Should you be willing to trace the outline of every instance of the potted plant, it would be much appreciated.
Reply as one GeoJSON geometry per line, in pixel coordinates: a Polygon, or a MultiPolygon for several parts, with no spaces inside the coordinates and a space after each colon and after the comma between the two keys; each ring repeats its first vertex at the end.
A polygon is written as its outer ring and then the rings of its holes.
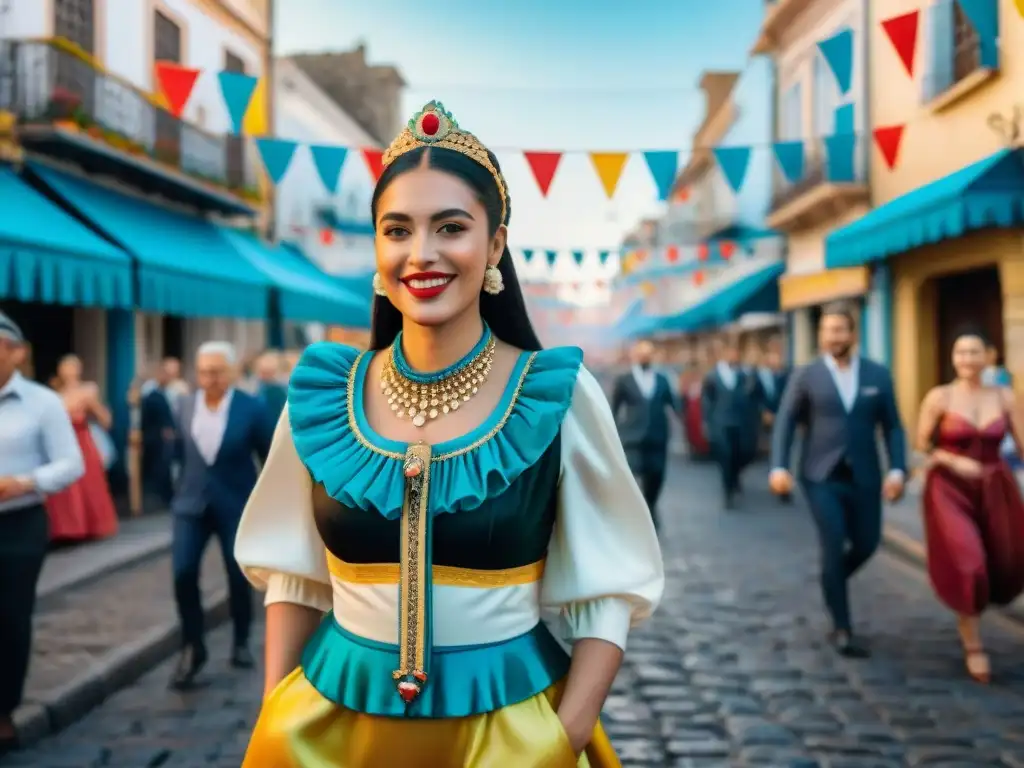
{"type": "Polygon", "coordinates": [[[75,114],[81,110],[81,96],[66,88],[56,87],[53,91],[49,100],[47,110],[47,117],[56,127],[74,130],[76,127],[75,114]]]}

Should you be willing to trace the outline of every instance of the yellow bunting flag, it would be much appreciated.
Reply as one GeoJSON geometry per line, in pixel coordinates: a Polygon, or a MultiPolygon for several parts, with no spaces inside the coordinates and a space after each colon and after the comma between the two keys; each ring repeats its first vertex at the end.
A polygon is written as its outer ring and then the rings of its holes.
{"type": "Polygon", "coordinates": [[[266,85],[266,78],[261,78],[257,84],[244,117],[242,128],[243,134],[255,137],[265,136],[269,133],[266,85]]]}
{"type": "Polygon", "coordinates": [[[590,157],[608,198],[613,197],[618,183],[629,155],[628,153],[590,153],[590,157]]]}
{"type": "Polygon", "coordinates": [[[642,292],[645,297],[651,297],[655,292],[655,286],[650,282],[644,282],[642,285],[642,292]]]}
{"type": "Polygon", "coordinates": [[[635,265],[635,253],[631,251],[624,254],[621,261],[620,270],[621,274],[628,275],[633,269],[635,265]]]}
{"type": "Polygon", "coordinates": [[[1024,0],[1014,0],[1019,14],[1024,18],[1024,0]]]}

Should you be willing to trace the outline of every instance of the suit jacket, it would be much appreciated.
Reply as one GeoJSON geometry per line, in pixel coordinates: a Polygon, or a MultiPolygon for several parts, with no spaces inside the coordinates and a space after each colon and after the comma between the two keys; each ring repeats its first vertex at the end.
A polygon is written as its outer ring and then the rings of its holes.
{"type": "Polygon", "coordinates": [[[283,411],[287,400],[287,387],[279,383],[265,382],[260,382],[256,395],[264,404],[271,419],[275,425],[283,411]]]}
{"type": "Polygon", "coordinates": [[[627,450],[636,449],[665,450],[671,435],[667,412],[669,408],[678,410],[675,394],[666,376],[658,371],[654,371],[654,387],[650,398],[645,397],[631,370],[615,379],[611,403],[623,447],[627,450]]]}
{"type": "Polygon", "coordinates": [[[162,449],[165,442],[164,431],[170,429],[175,429],[176,425],[169,400],[164,392],[159,389],[153,389],[142,398],[141,407],[141,430],[144,449],[158,448],[162,449]]]}
{"type": "Polygon", "coordinates": [[[857,484],[874,487],[882,485],[882,470],[877,442],[877,430],[882,429],[891,469],[906,471],[906,443],[896,404],[892,379],[886,368],[870,360],[860,358],[856,397],[851,410],[847,412],[832,374],[822,358],[795,371],[786,387],[775,418],[772,442],[771,467],[788,468],[796,426],[800,423],[806,426],[799,475],[806,480],[817,483],[826,480],[842,460],[848,461],[857,484]]]}
{"type": "Polygon", "coordinates": [[[777,412],[781,399],[789,378],[790,372],[786,370],[770,372],[773,386],[770,392],[762,384],[763,400],[762,406],[765,410],[773,414],[777,412]]]}
{"type": "Polygon", "coordinates": [[[727,428],[737,428],[744,436],[749,430],[753,433],[751,437],[756,443],[756,435],[759,429],[761,409],[765,398],[765,393],[756,373],[737,369],[735,386],[731,389],[727,387],[716,366],[704,379],[701,391],[701,413],[708,435],[713,439],[727,428]]]}
{"type": "Polygon", "coordinates": [[[198,449],[191,434],[196,401],[196,395],[183,399],[178,440],[178,453],[182,468],[177,491],[171,505],[173,514],[200,515],[210,506],[216,513],[240,517],[258,476],[257,461],[265,462],[272,438],[274,426],[263,403],[253,396],[235,389],[230,403],[224,436],[214,463],[208,466],[198,449]]]}

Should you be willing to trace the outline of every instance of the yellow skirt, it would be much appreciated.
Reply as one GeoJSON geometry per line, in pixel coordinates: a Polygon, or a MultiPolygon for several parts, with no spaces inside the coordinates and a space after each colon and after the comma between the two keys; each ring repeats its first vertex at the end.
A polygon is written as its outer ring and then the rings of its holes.
{"type": "Polygon", "coordinates": [[[300,667],[284,679],[265,700],[241,768],[622,768],[602,725],[596,725],[592,741],[582,756],[576,758],[555,711],[561,695],[562,682],[538,695],[490,713],[450,719],[408,719],[373,716],[345,709],[324,698],[307,680],[300,667]]]}

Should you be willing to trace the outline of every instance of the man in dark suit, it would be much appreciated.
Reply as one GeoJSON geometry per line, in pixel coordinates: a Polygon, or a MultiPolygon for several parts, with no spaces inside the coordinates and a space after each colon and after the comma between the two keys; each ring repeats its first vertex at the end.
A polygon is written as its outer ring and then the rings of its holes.
{"type": "Polygon", "coordinates": [[[141,405],[142,469],[143,488],[147,497],[153,499],[161,509],[166,509],[173,498],[172,466],[176,435],[175,417],[165,389],[173,379],[173,370],[165,360],[157,367],[154,378],[143,386],[141,405]]]}
{"type": "MultiPolygon", "coordinates": [[[[766,426],[767,438],[770,446],[772,425],[789,377],[789,371],[784,367],[781,354],[777,342],[773,342],[767,349],[757,370],[763,396],[762,404],[763,408],[763,418],[766,426]]],[[[780,503],[788,504],[792,502],[792,494],[779,494],[780,503]]]]}
{"type": "Polygon", "coordinates": [[[653,368],[654,348],[650,341],[642,340],[631,349],[631,369],[616,379],[613,385],[611,405],[619,430],[619,435],[631,468],[637,479],[656,526],[658,522],[656,507],[664,483],[670,434],[668,410],[680,410],[674,392],[666,376],[653,368]]]}
{"type": "Polygon", "coordinates": [[[796,424],[801,423],[805,428],[799,477],[818,529],[822,558],[821,589],[834,626],[829,640],[840,654],[851,657],[866,657],[869,651],[853,634],[849,607],[847,581],[873,554],[881,539],[882,497],[895,502],[903,493],[906,468],[905,435],[899,419],[891,376],[885,367],[854,355],[855,321],[851,310],[841,303],[824,307],[819,327],[819,344],[824,354],[818,360],[795,371],[784,392],[775,419],[772,444],[770,486],[775,493],[789,493],[794,482],[788,468],[796,424]],[[877,428],[882,427],[890,469],[884,478],[877,445],[877,428]]]}
{"type": "Polygon", "coordinates": [[[716,364],[704,379],[701,391],[701,407],[705,433],[708,437],[714,458],[720,469],[725,507],[730,510],[735,507],[736,495],[741,491],[740,478],[742,470],[752,462],[756,456],[763,393],[756,376],[745,372],[739,363],[740,351],[737,339],[729,338],[716,343],[716,364]]]}
{"type": "Polygon", "coordinates": [[[178,490],[171,506],[173,517],[173,562],[175,597],[182,628],[183,650],[170,685],[180,690],[190,687],[208,658],[204,642],[204,618],[199,579],[201,562],[211,535],[218,538],[228,577],[230,609],[234,627],[234,644],[230,662],[237,668],[250,668],[255,664],[247,646],[252,614],[251,588],[233,557],[234,542],[241,515],[258,476],[257,460],[262,463],[267,457],[274,426],[260,400],[232,387],[237,359],[231,344],[210,341],[199,348],[196,365],[198,392],[182,401],[178,446],[182,467],[178,490]]]}

